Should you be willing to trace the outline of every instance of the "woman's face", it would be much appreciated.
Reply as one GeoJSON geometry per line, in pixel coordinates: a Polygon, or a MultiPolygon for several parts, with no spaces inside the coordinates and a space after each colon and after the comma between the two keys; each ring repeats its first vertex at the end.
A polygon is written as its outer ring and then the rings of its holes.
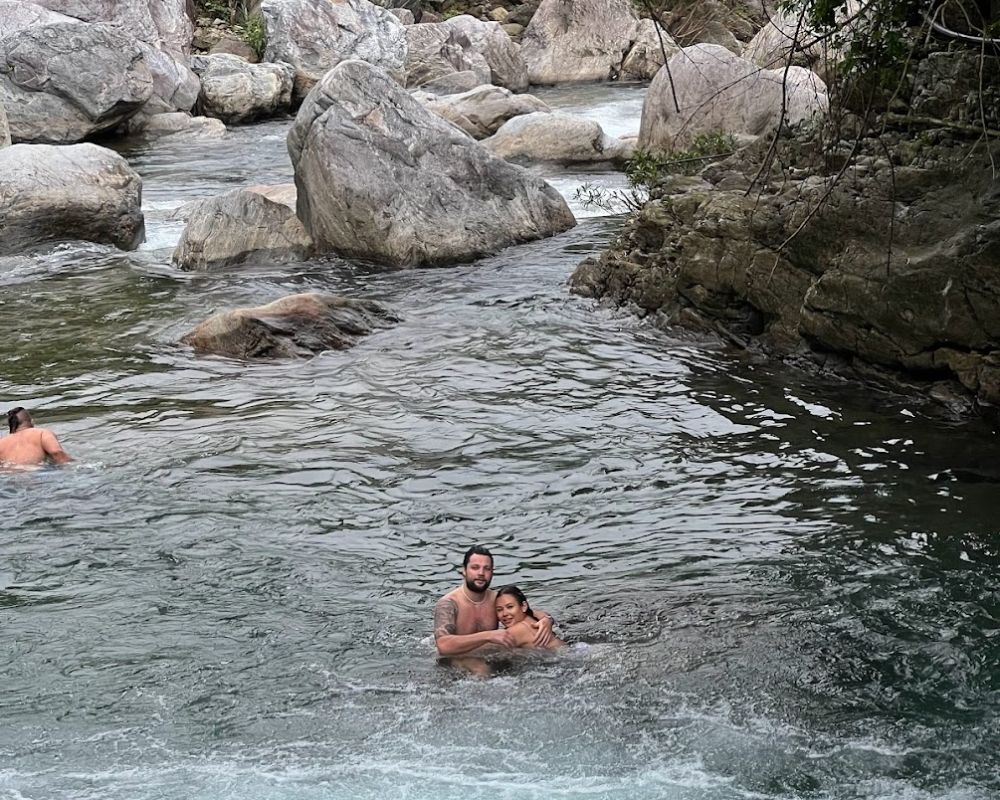
{"type": "Polygon", "coordinates": [[[509,628],[514,625],[523,620],[526,616],[527,603],[520,603],[513,595],[502,595],[497,598],[496,605],[496,610],[497,616],[500,622],[505,628],[509,628]]]}

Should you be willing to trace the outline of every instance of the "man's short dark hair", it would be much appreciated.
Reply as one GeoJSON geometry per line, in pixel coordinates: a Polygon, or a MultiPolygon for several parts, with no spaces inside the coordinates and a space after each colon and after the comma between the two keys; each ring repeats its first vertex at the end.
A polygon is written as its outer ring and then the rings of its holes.
{"type": "Polygon", "coordinates": [[[30,418],[27,411],[22,407],[17,407],[7,412],[9,430],[10,434],[16,432],[21,425],[30,418]]]}
{"type": "Polygon", "coordinates": [[[492,565],[494,560],[491,552],[485,547],[481,545],[474,545],[465,552],[462,566],[463,568],[467,566],[470,559],[473,555],[480,555],[489,557],[492,565]]]}

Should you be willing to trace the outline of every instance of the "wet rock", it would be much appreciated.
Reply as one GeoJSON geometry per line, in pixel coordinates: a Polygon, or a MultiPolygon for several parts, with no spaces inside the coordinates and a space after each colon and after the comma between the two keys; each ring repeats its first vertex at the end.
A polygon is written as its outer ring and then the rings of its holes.
{"type": "Polygon", "coordinates": [[[0,101],[6,106],[12,139],[23,142],[70,143],[114,127],[135,114],[153,94],[153,78],[137,41],[105,24],[87,24],[59,22],[25,29],[0,38],[0,101]]]}
{"type": "Polygon", "coordinates": [[[261,7],[267,33],[266,61],[290,63],[295,69],[295,96],[301,98],[330,69],[346,59],[358,59],[371,63],[402,81],[407,49],[405,31],[410,29],[389,11],[364,0],[262,0],[261,7]]]}
{"type": "Polygon", "coordinates": [[[536,112],[516,117],[508,121],[491,137],[483,142],[484,146],[505,159],[521,159],[531,161],[546,161],[564,164],[605,162],[620,163],[631,157],[634,148],[621,140],[608,136],[597,122],[565,114],[536,112]]]}
{"type": "Polygon", "coordinates": [[[783,106],[788,124],[793,125],[826,112],[828,104],[825,84],[814,74],[801,68],[792,68],[786,77],[784,70],[764,71],[719,45],[694,45],[671,57],[668,70],[661,70],[652,82],[643,107],[639,144],[644,149],[671,151],[685,149],[698,135],[722,132],[737,134],[761,135],[774,129],[781,117],[783,106]],[[680,112],[675,108],[675,96],[680,112]]]}
{"type": "Polygon", "coordinates": [[[123,249],[134,249],[143,240],[144,226],[141,210],[141,180],[122,157],[107,149],[90,143],[67,146],[17,144],[0,149],[0,251],[6,253],[22,251],[39,243],[52,240],[79,240],[110,244],[123,249]]]}
{"type": "Polygon", "coordinates": [[[576,222],[560,194],[541,180],[489,153],[466,134],[431,113],[383,73],[361,61],[345,62],[329,72],[305,101],[289,134],[289,150],[295,172],[299,216],[319,247],[353,257],[368,258],[399,266],[436,265],[469,260],[516,243],[549,236],[572,227],[576,222]]]}
{"type": "Polygon", "coordinates": [[[167,112],[143,118],[141,126],[129,132],[141,133],[148,138],[155,138],[179,135],[191,136],[192,138],[215,139],[223,137],[226,133],[226,125],[218,119],[191,115],[183,112],[167,112]]]}
{"type": "Polygon", "coordinates": [[[352,346],[362,337],[398,321],[398,317],[384,305],[371,300],[351,299],[323,293],[305,293],[288,296],[263,306],[225,311],[210,317],[184,336],[180,341],[200,352],[242,359],[303,357],[329,350],[341,350],[352,346]]]}
{"type": "Polygon", "coordinates": [[[228,124],[245,122],[257,118],[273,116],[289,109],[291,105],[294,71],[290,65],[269,63],[250,64],[236,55],[221,54],[195,57],[191,60],[192,67],[201,79],[201,92],[199,96],[199,108],[205,116],[217,117],[228,124]]]}
{"type": "Polygon", "coordinates": [[[575,81],[609,80],[618,77],[624,56],[634,39],[638,24],[638,19],[630,0],[578,0],[569,4],[563,0],[543,0],[524,33],[521,42],[521,52],[528,66],[529,77],[532,84],[546,84],[575,81]]]}
{"type": "Polygon", "coordinates": [[[184,270],[201,270],[232,265],[251,260],[275,262],[300,261],[308,258],[312,250],[312,242],[293,210],[286,204],[274,201],[261,192],[239,189],[218,197],[199,202],[188,214],[187,224],[173,255],[173,262],[184,270]]]}

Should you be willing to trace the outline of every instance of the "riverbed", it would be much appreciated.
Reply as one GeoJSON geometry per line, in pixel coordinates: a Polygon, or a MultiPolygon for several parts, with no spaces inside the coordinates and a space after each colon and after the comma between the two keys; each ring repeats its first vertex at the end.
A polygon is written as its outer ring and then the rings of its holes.
{"type": "MultiPolygon", "coordinates": [[[[412,798],[764,798],[979,799],[1000,793],[1000,561],[996,440],[987,425],[945,419],[917,401],[802,374],[702,339],[664,331],[567,293],[567,278],[580,260],[599,251],[622,224],[571,199],[581,182],[622,185],[615,174],[541,168],[572,203],[581,225],[563,235],[452,268],[396,271],[331,257],[294,265],[261,264],[184,274],[169,264],[182,203],[248,184],[290,181],[285,119],[232,130],[223,142],[126,142],[119,147],[143,177],[148,242],[135,254],[76,244],[0,261],[0,401],[29,406],[78,461],[67,469],[0,475],[0,682],[0,798],[104,800],[288,800],[412,798]],[[347,350],[295,362],[247,363],[195,355],[175,343],[186,330],[215,311],[310,289],[374,298],[394,307],[403,321],[347,350]],[[438,665],[429,638],[434,601],[457,583],[461,552],[482,542],[496,553],[496,585],[515,581],[577,647],[565,654],[508,658],[485,680],[438,665]]],[[[596,118],[617,134],[637,129],[641,95],[634,87],[578,87],[545,94],[551,105],[596,118]]]]}

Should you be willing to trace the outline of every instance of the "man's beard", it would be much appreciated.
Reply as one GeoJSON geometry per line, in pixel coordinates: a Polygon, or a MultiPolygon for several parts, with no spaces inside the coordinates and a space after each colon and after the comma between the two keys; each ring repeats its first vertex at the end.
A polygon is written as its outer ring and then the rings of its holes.
{"type": "Polygon", "coordinates": [[[490,580],[486,579],[485,584],[481,588],[477,586],[474,580],[466,578],[465,580],[465,584],[468,591],[476,593],[482,593],[486,591],[490,584],[490,580]]]}

